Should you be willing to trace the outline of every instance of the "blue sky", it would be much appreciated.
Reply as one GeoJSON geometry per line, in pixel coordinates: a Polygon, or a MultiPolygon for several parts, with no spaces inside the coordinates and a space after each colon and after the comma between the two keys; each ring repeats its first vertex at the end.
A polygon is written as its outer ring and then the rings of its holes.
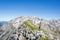
{"type": "Polygon", "coordinates": [[[58,0],[0,0],[0,21],[7,21],[17,17],[24,16],[36,16],[40,18],[49,19],[59,19],[60,17],[60,1],[58,0]]]}

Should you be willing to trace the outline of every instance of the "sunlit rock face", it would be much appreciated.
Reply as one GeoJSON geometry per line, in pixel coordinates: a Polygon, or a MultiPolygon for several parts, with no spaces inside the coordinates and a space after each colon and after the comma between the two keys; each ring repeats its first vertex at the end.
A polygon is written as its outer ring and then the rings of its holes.
{"type": "Polygon", "coordinates": [[[55,20],[57,19],[52,20],[48,20],[37,18],[39,17],[31,16],[23,16],[16,18],[9,21],[4,25],[0,28],[0,40],[60,40],[60,19],[55,20]]]}

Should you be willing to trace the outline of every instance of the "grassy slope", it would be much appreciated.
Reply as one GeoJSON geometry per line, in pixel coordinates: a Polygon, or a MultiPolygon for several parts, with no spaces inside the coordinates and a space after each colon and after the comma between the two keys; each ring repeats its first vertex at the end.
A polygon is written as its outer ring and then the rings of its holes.
{"type": "Polygon", "coordinates": [[[23,22],[23,24],[28,28],[32,30],[38,30],[37,26],[36,28],[35,25],[27,21],[23,22]]]}

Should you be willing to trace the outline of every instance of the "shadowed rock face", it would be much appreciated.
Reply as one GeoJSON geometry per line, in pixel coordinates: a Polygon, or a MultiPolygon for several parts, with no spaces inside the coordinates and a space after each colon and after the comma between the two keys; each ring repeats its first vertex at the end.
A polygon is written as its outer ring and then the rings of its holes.
{"type": "Polygon", "coordinates": [[[0,28],[0,40],[60,40],[60,20],[59,19],[57,20],[48,20],[40,19],[36,17],[30,16],[22,16],[11,20],[0,28]]]}

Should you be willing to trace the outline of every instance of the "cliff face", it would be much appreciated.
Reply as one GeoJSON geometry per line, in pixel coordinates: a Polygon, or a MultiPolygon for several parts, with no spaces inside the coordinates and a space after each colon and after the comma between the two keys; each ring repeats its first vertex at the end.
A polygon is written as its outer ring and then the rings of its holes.
{"type": "Polygon", "coordinates": [[[48,20],[40,19],[36,17],[30,16],[23,16],[19,17],[15,19],[10,20],[7,24],[3,25],[0,29],[0,40],[60,40],[60,20],[59,19],[57,20],[48,20]]]}

